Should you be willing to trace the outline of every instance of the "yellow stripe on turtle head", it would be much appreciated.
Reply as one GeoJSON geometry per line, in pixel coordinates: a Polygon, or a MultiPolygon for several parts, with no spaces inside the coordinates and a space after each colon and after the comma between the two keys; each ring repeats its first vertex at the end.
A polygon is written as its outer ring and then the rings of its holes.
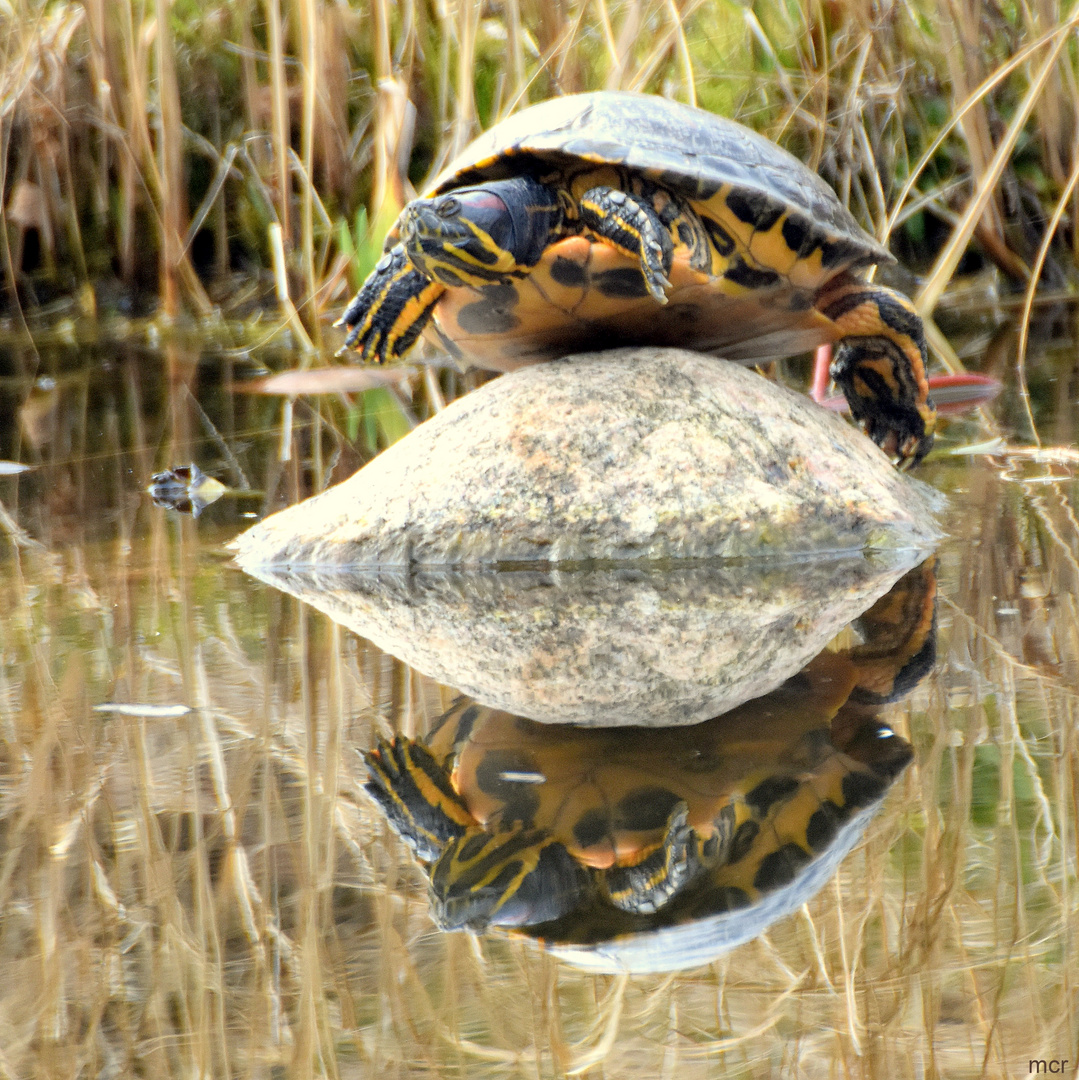
{"type": "Polygon", "coordinates": [[[467,247],[458,240],[447,240],[441,244],[442,258],[427,253],[426,272],[448,284],[455,283],[468,286],[478,287],[498,279],[520,273],[522,269],[517,263],[511,252],[500,247],[494,239],[474,222],[466,218],[460,218],[460,224],[468,229],[472,239],[467,247]],[[448,281],[446,276],[454,278],[455,282],[448,281]]]}

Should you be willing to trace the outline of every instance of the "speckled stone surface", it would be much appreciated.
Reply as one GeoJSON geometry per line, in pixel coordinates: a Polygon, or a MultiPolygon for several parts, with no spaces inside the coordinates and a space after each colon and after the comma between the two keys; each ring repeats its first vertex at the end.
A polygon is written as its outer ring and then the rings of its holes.
{"type": "Polygon", "coordinates": [[[801,669],[839,631],[880,597],[922,555],[906,551],[783,564],[764,561],[680,568],[561,571],[419,571],[414,573],[323,568],[266,568],[253,570],[254,575],[306,602],[428,676],[475,697],[481,703],[544,722],[610,726],[631,724],[661,726],[700,722],[765,693],[801,669]]]}
{"type": "Polygon", "coordinates": [[[265,520],[237,539],[238,561],[244,566],[471,566],[511,562],[749,557],[931,546],[940,535],[934,516],[934,492],[896,471],[878,449],[848,423],[805,398],[734,364],[679,350],[639,348],[584,355],[515,371],[458,400],[377,457],[348,481],[265,520]]]}

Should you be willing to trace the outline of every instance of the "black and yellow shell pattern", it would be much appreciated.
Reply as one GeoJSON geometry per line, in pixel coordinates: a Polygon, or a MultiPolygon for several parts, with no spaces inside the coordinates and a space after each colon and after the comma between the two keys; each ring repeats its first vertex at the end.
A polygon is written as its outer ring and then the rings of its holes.
{"type": "Polygon", "coordinates": [[[601,942],[712,917],[734,918],[743,929],[756,926],[759,910],[799,882],[817,880],[836,851],[855,842],[873,806],[911,759],[911,746],[877,717],[882,704],[907,692],[926,673],[934,659],[935,581],[930,563],[910,574],[860,618],[849,645],[825,650],[801,672],[771,693],[701,725],[677,728],[581,728],[540,724],[459,698],[422,743],[398,738],[367,753],[368,791],[430,872],[433,913],[443,928],[517,927],[533,937],[594,953],[601,942]]]}

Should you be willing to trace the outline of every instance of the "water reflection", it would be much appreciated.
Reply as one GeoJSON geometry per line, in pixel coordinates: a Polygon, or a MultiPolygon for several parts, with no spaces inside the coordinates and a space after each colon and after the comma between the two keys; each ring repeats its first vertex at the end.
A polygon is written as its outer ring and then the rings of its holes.
{"type": "Polygon", "coordinates": [[[409,573],[245,566],[247,572],[304,601],[426,675],[471,696],[484,705],[549,723],[656,726],[698,723],[768,691],[801,669],[831,638],[867,608],[928,553],[909,549],[823,561],[742,563],[725,561],[670,567],[482,572],[425,571],[409,573]]]}
{"type": "MultiPolygon", "coordinates": [[[[281,463],[277,411],[263,398],[225,399],[227,359],[176,364],[143,350],[85,375],[52,366],[59,396],[29,403],[44,418],[29,436],[16,413],[32,380],[0,384],[3,454],[37,466],[0,482],[5,543],[0,565],[0,923],[0,1051],[11,1075],[453,1077],[600,1075],[639,1078],[842,1074],[857,1078],[1026,1075],[1030,1058],[1068,1058],[1079,1008],[1075,821],[1079,759],[1079,548],[1075,470],[1029,463],[1004,475],[1002,458],[941,457],[922,474],[950,497],[940,571],[940,664],[883,719],[917,748],[863,841],[812,903],[710,965],[679,974],[607,978],[563,964],[518,931],[475,936],[433,929],[424,875],[365,794],[361,749],[399,732],[417,738],[452,704],[452,692],[230,566],[222,545],[248,524],[240,514],[297,500],[360,462],[343,438],[342,409],[293,430],[292,463],[281,463]],[[238,489],[243,483],[195,410],[196,395],[264,503],[221,499],[195,520],[157,511],[143,491],[155,467],[192,460],[238,489]],[[137,711],[94,711],[107,703],[138,705],[137,711]]],[[[1059,352],[1061,379],[1032,387],[1044,438],[1076,445],[1075,344],[1059,352]]],[[[683,590],[642,589],[630,615],[696,598],[689,577],[683,590]]],[[[554,622],[565,582],[534,585],[554,622]]],[[[984,442],[986,430],[965,420],[949,441],[984,442]]],[[[1010,389],[997,403],[1023,427],[1021,396],[1010,389]]]]}
{"type": "Polygon", "coordinates": [[[772,691],[722,715],[690,727],[585,728],[544,724],[460,698],[423,740],[385,740],[365,755],[369,778],[366,789],[430,874],[432,912],[442,929],[515,928],[575,964],[603,971],[667,971],[695,966],[760,933],[778,918],[797,909],[823,886],[859,838],[888,787],[912,759],[911,745],[877,717],[882,705],[908,693],[932,666],[935,656],[935,559],[910,572],[860,616],[842,644],[826,649],[772,691]]]}

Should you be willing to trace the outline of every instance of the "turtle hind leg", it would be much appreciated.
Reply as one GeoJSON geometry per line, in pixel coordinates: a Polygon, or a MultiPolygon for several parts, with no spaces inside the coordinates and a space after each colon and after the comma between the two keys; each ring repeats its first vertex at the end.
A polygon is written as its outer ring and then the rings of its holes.
{"type": "Polygon", "coordinates": [[[897,700],[907,695],[933,667],[936,650],[936,558],[932,557],[910,572],[855,622],[864,641],[850,650],[850,658],[855,667],[857,682],[849,697],[852,703],[879,705],[897,700]]]}
{"type": "Polygon", "coordinates": [[[617,250],[639,261],[646,289],[659,304],[667,304],[667,291],[672,287],[668,277],[673,260],[674,247],[670,232],[654,209],[644,201],[616,188],[597,186],[586,191],[579,200],[580,220],[588,229],[617,250]]]}
{"type": "Polygon", "coordinates": [[[341,353],[354,348],[364,363],[380,363],[401,358],[412,346],[429,321],[434,308],[444,291],[443,285],[430,279],[413,267],[402,245],[398,244],[391,248],[381,259],[335,325],[346,327],[348,332],[341,353]]]}
{"type": "Polygon", "coordinates": [[[376,748],[363,754],[368,776],[365,790],[384,812],[391,826],[421,860],[432,863],[438,858],[446,844],[460,836],[475,822],[457,793],[452,788],[446,771],[423,745],[404,738],[398,738],[391,742],[381,740],[376,748]]]}
{"type": "Polygon", "coordinates": [[[922,322],[910,301],[901,294],[881,286],[851,280],[823,297],[819,309],[836,324],[839,339],[831,365],[831,375],[848,400],[853,417],[863,425],[868,435],[903,467],[915,466],[931,448],[937,413],[928,393],[926,342],[922,322]]]}

